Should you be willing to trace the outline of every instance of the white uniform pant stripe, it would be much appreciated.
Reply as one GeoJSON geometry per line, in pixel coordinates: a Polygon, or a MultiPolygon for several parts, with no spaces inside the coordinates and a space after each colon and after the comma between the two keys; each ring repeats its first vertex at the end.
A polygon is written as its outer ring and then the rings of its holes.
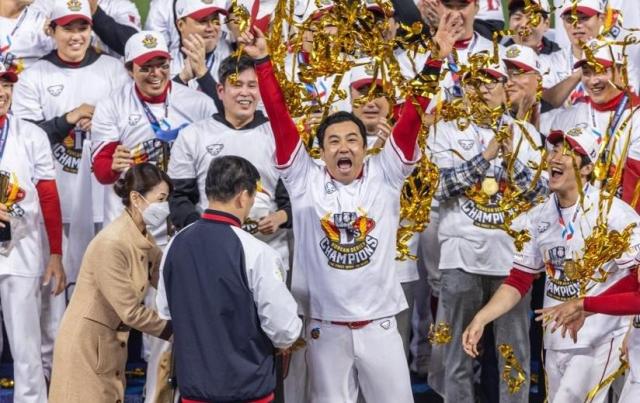
{"type": "Polygon", "coordinates": [[[15,381],[14,398],[14,403],[41,403],[47,401],[46,388],[41,355],[40,312],[40,302],[41,292],[40,287],[41,277],[23,277],[3,274],[0,278],[0,297],[5,326],[11,351],[14,361],[14,377],[15,381]]]}

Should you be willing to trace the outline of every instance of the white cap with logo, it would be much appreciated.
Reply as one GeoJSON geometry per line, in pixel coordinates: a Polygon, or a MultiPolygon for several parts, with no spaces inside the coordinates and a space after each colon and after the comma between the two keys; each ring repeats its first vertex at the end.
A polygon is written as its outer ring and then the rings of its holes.
{"type": "Polygon", "coordinates": [[[64,26],[76,20],[83,20],[91,24],[92,22],[92,16],[88,0],[55,0],[51,10],[50,19],[58,25],[64,26]]]}
{"type": "Polygon", "coordinates": [[[605,14],[607,5],[607,0],[565,0],[561,15],[569,13],[578,13],[583,14],[589,17],[598,14],[605,14]]]}
{"type": "Polygon", "coordinates": [[[0,78],[1,80],[5,80],[10,82],[13,83],[17,82],[18,78],[16,73],[14,71],[8,70],[4,63],[0,62],[0,78]]]}
{"type": "Polygon", "coordinates": [[[543,74],[542,67],[537,53],[531,47],[515,44],[506,48],[502,57],[503,60],[507,66],[511,65],[526,72],[534,71],[541,75],[543,74]]]}
{"type": "Polygon", "coordinates": [[[593,39],[587,43],[583,58],[576,62],[573,67],[578,68],[591,61],[595,61],[603,67],[608,68],[616,64],[624,64],[623,46],[615,44],[610,44],[604,41],[600,41],[593,39]]]}
{"type": "Polygon", "coordinates": [[[227,14],[226,4],[225,0],[177,0],[175,4],[176,14],[176,19],[181,19],[186,17],[190,17],[196,20],[199,20],[215,13],[219,13],[225,15],[227,14]]]}
{"type": "Polygon", "coordinates": [[[597,138],[587,127],[586,123],[580,123],[566,131],[558,130],[552,130],[547,137],[547,142],[554,145],[563,140],[577,153],[589,158],[592,163],[596,163],[598,152],[598,145],[597,138]]]}
{"type": "Polygon", "coordinates": [[[133,62],[139,66],[156,57],[165,57],[170,60],[170,55],[164,36],[157,32],[153,31],[140,31],[129,38],[125,46],[125,63],[133,62]]]}

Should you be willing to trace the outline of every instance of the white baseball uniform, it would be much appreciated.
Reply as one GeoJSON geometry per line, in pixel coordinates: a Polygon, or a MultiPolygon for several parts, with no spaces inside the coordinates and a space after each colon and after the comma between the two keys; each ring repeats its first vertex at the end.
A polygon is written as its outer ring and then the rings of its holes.
{"type": "MultiPolygon", "coordinates": [[[[447,183],[441,181],[436,196],[439,201],[439,216],[438,237],[441,247],[439,266],[440,270],[457,269],[461,268],[470,273],[494,276],[508,276],[514,252],[513,239],[499,227],[505,223],[505,213],[497,206],[503,195],[499,192],[486,204],[478,203],[462,194],[455,198],[448,195],[447,183]]],[[[457,167],[481,154],[495,135],[494,129],[482,127],[472,124],[461,131],[455,121],[438,123],[432,130],[428,140],[432,155],[432,161],[441,169],[457,167]]],[[[514,152],[518,151],[517,158],[520,164],[525,165],[532,164],[539,165],[541,158],[541,137],[534,127],[527,123],[525,135],[519,125],[515,124],[513,119],[505,115],[503,125],[512,125],[514,152]]],[[[484,177],[492,177],[503,187],[507,178],[501,156],[492,161],[484,177]]],[[[530,185],[525,179],[525,183],[518,183],[519,188],[528,189],[530,185]]]]}
{"type": "Polygon", "coordinates": [[[147,17],[145,24],[145,30],[155,31],[161,33],[164,37],[171,53],[179,51],[180,47],[180,36],[175,23],[175,19],[174,8],[175,0],[151,0],[147,17]]]}
{"type": "Polygon", "coordinates": [[[625,161],[622,184],[618,195],[627,202],[631,202],[637,181],[640,177],[637,167],[640,163],[640,132],[638,128],[640,124],[640,114],[636,110],[638,102],[634,95],[630,100],[625,95],[621,94],[616,98],[605,105],[595,104],[589,101],[579,103],[566,110],[557,113],[551,125],[551,131],[556,130],[566,131],[576,127],[592,133],[600,139],[600,155],[607,155],[613,149],[612,168],[621,163],[620,159],[628,145],[625,161]],[[610,136],[609,145],[605,144],[606,135],[608,131],[616,135],[610,136]]]}
{"type": "MultiPolygon", "coordinates": [[[[106,147],[115,143],[121,144],[132,152],[132,157],[135,163],[150,162],[157,164],[165,157],[163,153],[163,144],[156,136],[146,115],[142,99],[137,95],[134,82],[130,82],[123,86],[106,99],[99,101],[96,107],[92,122],[92,155],[94,159],[106,147]]],[[[166,103],[145,103],[158,120],[164,119],[165,123],[172,129],[182,128],[177,138],[183,134],[187,125],[207,118],[215,113],[216,109],[212,100],[203,94],[177,83],[171,83],[171,88],[168,93],[166,103]]],[[[111,190],[105,198],[104,209],[104,220],[106,224],[119,216],[123,208],[122,202],[111,190]]],[[[165,245],[167,241],[166,225],[153,231],[156,242],[160,245],[165,245]]]]}
{"type": "MultiPolygon", "coordinates": [[[[62,63],[54,51],[23,74],[14,89],[14,101],[12,110],[16,115],[34,122],[48,121],[60,117],[84,103],[95,105],[129,80],[129,76],[120,61],[107,55],[97,55],[90,48],[84,61],[78,68],[62,63]]],[[[73,191],[77,178],[77,172],[82,150],[82,143],[89,134],[78,128],[73,127],[62,141],[58,141],[51,145],[53,152],[64,223],[70,223],[73,191]]],[[[94,222],[102,222],[102,197],[94,197],[94,222]]],[[[101,186],[94,180],[92,190],[99,195],[103,195],[101,186]]]]}
{"type": "Polygon", "coordinates": [[[0,243],[0,295],[5,326],[14,361],[14,371],[15,381],[14,398],[16,402],[39,403],[46,401],[46,391],[41,353],[40,316],[41,279],[44,271],[41,227],[42,223],[42,214],[36,184],[41,180],[55,180],[55,172],[49,144],[46,134],[34,124],[19,119],[8,114],[8,131],[4,151],[0,157],[0,171],[15,175],[17,182],[24,192],[24,198],[11,207],[12,241],[0,243]]]}
{"type": "Polygon", "coordinates": [[[619,403],[633,403],[640,394],[640,315],[636,315],[633,319],[632,324],[632,328],[628,335],[628,359],[630,368],[630,372],[627,378],[626,382],[619,400],[619,403]]]}
{"type": "Polygon", "coordinates": [[[256,200],[245,223],[243,228],[279,252],[283,262],[289,262],[289,252],[286,229],[282,228],[270,235],[263,235],[258,230],[258,220],[279,210],[276,200],[276,191],[280,173],[274,166],[273,157],[275,147],[272,131],[268,121],[261,112],[257,112],[252,122],[239,130],[230,126],[222,114],[217,114],[212,117],[196,123],[184,129],[173,147],[168,172],[171,179],[197,179],[199,197],[198,210],[202,213],[208,205],[205,189],[206,176],[211,161],[217,157],[229,155],[241,156],[251,162],[257,169],[261,177],[262,189],[256,193],[256,200]]]}
{"type": "MultiPolygon", "coordinates": [[[[554,195],[528,212],[523,219],[524,226],[529,232],[532,238],[514,258],[514,268],[528,273],[537,274],[546,272],[547,280],[545,284],[544,307],[552,307],[568,300],[578,298],[580,290],[579,284],[568,279],[564,271],[567,260],[582,257],[585,239],[592,233],[599,211],[599,191],[592,186],[587,185],[584,200],[569,208],[561,208],[554,195]],[[571,223],[575,231],[572,238],[565,240],[559,214],[566,223],[571,223]]],[[[544,335],[544,345],[547,350],[546,367],[548,378],[548,396],[550,402],[583,401],[590,389],[615,370],[619,364],[616,355],[629,324],[628,318],[594,314],[586,319],[575,344],[570,338],[562,338],[559,332],[553,333],[547,328],[544,335]]],[[[640,246],[640,227],[632,231],[629,249],[618,258],[604,264],[603,269],[607,274],[606,281],[588,283],[586,295],[598,295],[627,274],[629,269],[639,264],[638,253],[640,246]]],[[[614,197],[610,211],[606,214],[608,230],[622,231],[628,224],[640,221],[636,212],[619,199],[614,197]]],[[[601,403],[606,397],[605,390],[592,401],[601,403]]]]}
{"type": "Polygon", "coordinates": [[[0,63],[4,63],[8,67],[12,64],[18,73],[31,66],[40,58],[46,55],[54,48],[54,43],[52,39],[45,34],[45,25],[47,21],[47,16],[32,6],[26,6],[17,18],[11,19],[0,16],[0,63]]]}

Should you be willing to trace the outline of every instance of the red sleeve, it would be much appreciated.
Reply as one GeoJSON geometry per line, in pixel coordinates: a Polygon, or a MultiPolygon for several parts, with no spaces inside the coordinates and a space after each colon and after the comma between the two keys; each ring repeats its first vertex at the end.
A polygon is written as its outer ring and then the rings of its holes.
{"type": "Polygon", "coordinates": [[[55,180],[40,180],[36,186],[45,226],[49,243],[50,254],[55,254],[62,255],[62,219],[60,201],[55,180]]]}
{"type": "Polygon", "coordinates": [[[117,142],[110,142],[103,145],[93,157],[93,171],[95,176],[99,183],[106,185],[108,185],[116,182],[120,176],[120,172],[115,171],[111,169],[113,161],[113,155],[117,147],[121,143],[117,142]]]}
{"type": "MultiPolygon", "coordinates": [[[[413,160],[417,138],[422,124],[421,115],[416,108],[412,99],[409,96],[405,101],[399,114],[399,118],[393,129],[392,136],[395,144],[403,154],[406,160],[413,160]]],[[[428,60],[425,65],[425,69],[423,73],[432,76],[438,76],[443,62],[435,60],[428,60]]],[[[424,111],[429,104],[430,99],[418,95],[415,99],[422,109],[424,111]]]]}
{"type": "Polygon", "coordinates": [[[276,149],[276,158],[278,165],[283,165],[289,162],[294,152],[300,141],[300,138],[296,126],[289,113],[282,91],[274,73],[272,64],[270,58],[256,63],[256,72],[258,77],[260,93],[264,103],[267,115],[274,134],[276,149]]]}
{"type": "Polygon", "coordinates": [[[631,273],[617,282],[602,293],[596,296],[585,297],[583,302],[585,311],[589,312],[613,315],[631,315],[640,314],[640,285],[637,278],[637,271],[633,270],[631,273]]]}
{"type": "Polygon", "coordinates": [[[525,272],[516,268],[512,268],[508,276],[503,283],[503,284],[511,286],[515,288],[522,295],[520,296],[525,296],[531,287],[535,279],[535,274],[525,272]]]}

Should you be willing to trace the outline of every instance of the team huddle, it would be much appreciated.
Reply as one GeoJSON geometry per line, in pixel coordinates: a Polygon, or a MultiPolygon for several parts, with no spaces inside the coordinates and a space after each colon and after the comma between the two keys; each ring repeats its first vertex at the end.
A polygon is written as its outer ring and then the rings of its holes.
{"type": "Polygon", "coordinates": [[[14,369],[16,403],[125,401],[127,350],[131,328],[143,333],[146,402],[361,402],[413,402],[411,372],[422,375],[445,402],[476,402],[478,377],[498,380],[492,402],[529,402],[533,362],[543,355],[546,398],[551,402],[635,402],[640,394],[640,111],[640,36],[640,9],[629,0],[152,0],[145,22],[130,0],[0,0],[0,305],[14,369]],[[536,352],[535,322],[542,323],[542,344],[536,352]]]}

